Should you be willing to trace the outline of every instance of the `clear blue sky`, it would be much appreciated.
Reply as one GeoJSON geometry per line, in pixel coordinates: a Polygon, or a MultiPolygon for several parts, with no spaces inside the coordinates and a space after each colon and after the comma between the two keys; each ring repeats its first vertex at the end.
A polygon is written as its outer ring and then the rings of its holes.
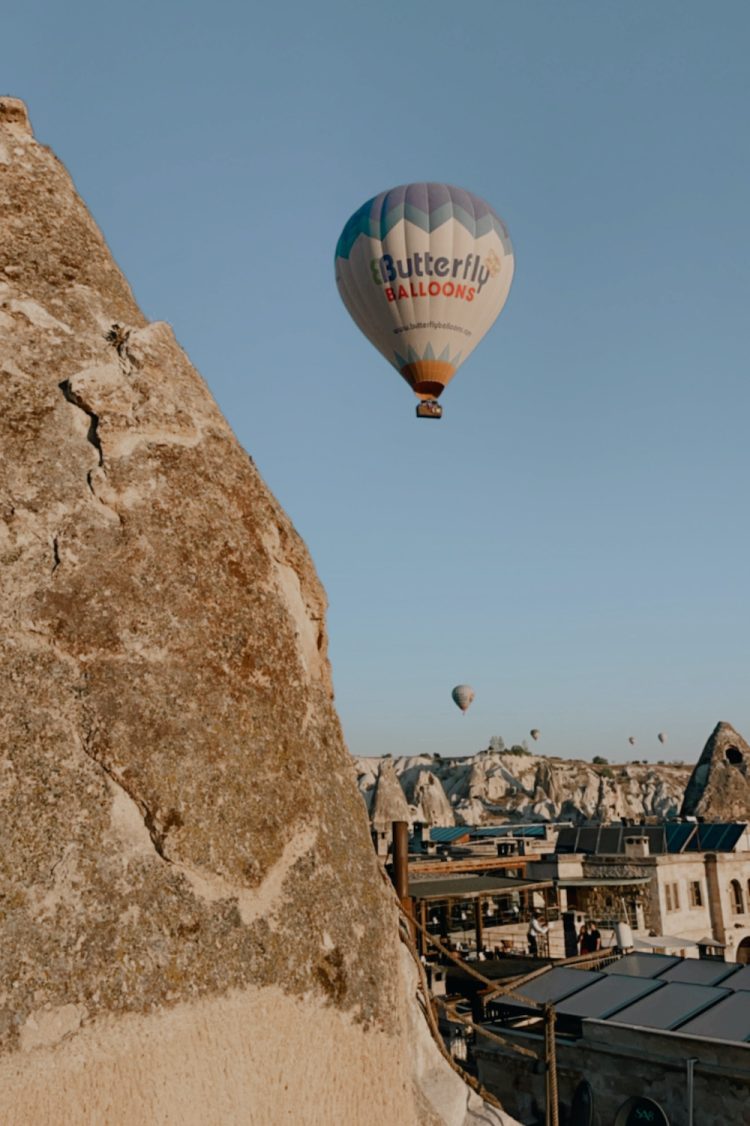
{"type": "Polygon", "coordinates": [[[540,727],[540,748],[554,754],[694,758],[719,718],[750,732],[750,524],[748,520],[750,257],[750,6],[746,0],[534,0],[424,0],[253,2],[26,0],[3,12],[0,69],[6,92],[26,99],[37,135],[65,161],[149,318],[169,320],[245,446],[307,542],[330,598],[329,626],[336,700],[352,752],[471,754],[498,733],[509,743],[540,727]],[[417,423],[409,389],[357,331],[340,302],[333,279],[334,244],[348,215],[374,193],[397,183],[445,179],[485,197],[507,222],[516,249],[517,273],[506,311],[445,394],[442,423],[417,423]],[[477,701],[463,720],[448,698],[458,681],[474,685],[477,701]],[[671,735],[666,749],[655,741],[660,728],[671,735]]]}

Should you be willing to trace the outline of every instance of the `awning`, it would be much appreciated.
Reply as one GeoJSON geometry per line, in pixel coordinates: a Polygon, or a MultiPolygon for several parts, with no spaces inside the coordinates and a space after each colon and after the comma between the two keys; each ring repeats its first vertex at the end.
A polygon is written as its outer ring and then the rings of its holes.
{"type": "Polygon", "coordinates": [[[637,877],[629,878],[623,877],[621,878],[586,878],[560,879],[556,881],[557,886],[564,888],[590,887],[631,886],[641,886],[649,883],[652,877],[637,877]]]}
{"type": "Polygon", "coordinates": [[[670,936],[662,935],[650,936],[633,935],[633,941],[636,949],[673,949],[694,948],[700,944],[695,940],[677,936],[670,936]]]}
{"type": "Polygon", "coordinates": [[[553,886],[551,881],[528,881],[520,878],[464,875],[462,876],[446,876],[441,879],[413,879],[409,881],[409,896],[417,900],[454,899],[463,899],[476,898],[480,896],[507,895],[515,891],[521,892],[549,888],[553,886]]]}

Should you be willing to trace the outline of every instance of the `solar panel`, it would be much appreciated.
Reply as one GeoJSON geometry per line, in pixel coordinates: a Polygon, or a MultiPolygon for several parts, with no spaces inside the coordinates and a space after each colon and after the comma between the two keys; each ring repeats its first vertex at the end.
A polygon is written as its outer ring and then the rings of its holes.
{"type": "Polygon", "coordinates": [[[744,824],[731,824],[726,826],[722,834],[716,847],[720,851],[728,851],[734,848],[741,836],[744,830],[744,824]]]}
{"type": "Polygon", "coordinates": [[[603,968],[604,973],[620,974],[645,978],[654,978],[672,965],[681,962],[680,958],[654,953],[640,953],[636,952],[625,955],[617,961],[603,968]]]}
{"type": "Polygon", "coordinates": [[[694,844],[696,851],[712,851],[716,849],[718,841],[724,830],[724,826],[719,824],[709,824],[707,825],[699,825],[694,839],[691,843],[691,852],[694,844]]]}
{"type": "MultiPolygon", "coordinates": [[[[585,970],[580,970],[562,966],[558,966],[530,981],[517,987],[520,994],[542,1003],[549,1002],[556,1003],[563,998],[567,997],[602,977],[600,972],[585,970]]],[[[515,1008],[528,1008],[522,1002],[499,996],[489,1003],[494,1006],[509,1006],[515,1008]]]]}
{"type": "Polygon", "coordinates": [[[558,853],[571,853],[575,851],[575,846],[578,833],[577,829],[571,827],[567,827],[560,830],[556,843],[555,851],[558,853]]]}
{"type": "Polygon", "coordinates": [[[641,826],[639,835],[644,835],[648,837],[649,841],[649,849],[652,854],[663,854],[666,850],[666,836],[665,827],[662,825],[656,826],[651,825],[647,826],[641,826]]]}
{"type": "Polygon", "coordinates": [[[722,988],[726,988],[735,991],[741,990],[750,991],[750,966],[746,965],[738,968],[735,963],[733,968],[734,972],[722,981],[722,988]]]}
{"type": "Polygon", "coordinates": [[[622,832],[621,828],[615,827],[607,827],[602,829],[599,835],[598,850],[598,854],[617,855],[623,851],[622,840],[622,832]]]}
{"type": "Polygon", "coordinates": [[[696,833],[687,846],[685,851],[732,851],[744,830],[744,824],[731,823],[699,824],[696,833]]]}
{"type": "Polygon", "coordinates": [[[469,827],[463,826],[451,826],[449,827],[432,827],[430,830],[430,840],[442,843],[449,843],[461,836],[469,835],[471,831],[469,827]]]}
{"type": "Polygon", "coordinates": [[[670,1030],[687,1021],[715,1002],[730,995],[727,990],[711,986],[669,982],[659,989],[621,1010],[608,1019],[616,1023],[649,1027],[665,1030],[670,1030]]]}
{"type": "Polygon", "coordinates": [[[734,992],[709,1009],[678,1027],[679,1032],[711,1038],[740,1041],[747,1041],[750,1037],[750,992],[734,992]]]}
{"type": "Polygon", "coordinates": [[[659,980],[612,974],[608,974],[555,1005],[558,1015],[598,1018],[604,1019],[640,998],[663,987],[659,980]]]}
{"type": "Polygon", "coordinates": [[[721,982],[723,987],[723,979],[734,973],[735,968],[733,965],[712,960],[695,959],[688,958],[673,966],[666,969],[659,977],[662,981],[673,981],[693,984],[714,985],[721,982]]]}
{"type": "Polygon", "coordinates": [[[580,852],[589,853],[596,852],[598,843],[599,828],[584,827],[579,830],[576,851],[580,852]]]}
{"type": "Polygon", "coordinates": [[[696,828],[695,824],[687,823],[666,824],[666,837],[667,851],[670,853],[677,853],[681,851],[691,835],[695,832],[696,828]]]}

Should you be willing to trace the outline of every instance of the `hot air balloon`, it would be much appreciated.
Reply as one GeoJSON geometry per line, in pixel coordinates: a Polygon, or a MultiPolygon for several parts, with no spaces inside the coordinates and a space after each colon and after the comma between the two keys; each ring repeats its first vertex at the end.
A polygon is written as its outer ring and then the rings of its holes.
{"type": "Polygon", "coordinates": [[[631,746],[635,745],[636,741],[635,737],[631,736],[628,739],[628,741],[631,746]]]}
{"type": "Polygon", "coordinates": [[[530,735],[535,742],[539,739],[540,735],[540,731],[537,729],[533,729],[530,731],[530,735]]]}
{"type": "Polygon", "coordinates": [[[660,732],[657,737],[659,742],[663,744],[667,741],[667,737],[666,733],[662,732],[660,732]]]}
{"type": "Polygon", "coordinates": [[[417,417],[440,418],[443,410],[436,400],[500,313],[508,296],[514,270],[513,250],[505,225],[488,204],[468,191],[440,183],[413,183],[382,192],[360,207],[346,223],[335,251],[336,281],[345,306],[359,328],[408,383],[420,400],[417,417]]]}
{"type": "Polygon", "coordinates": [[[467,685],[459,685],[454,687],[451,694],[454,702],[458,706],[462,713],[465,713],[471,704],[475,697],[474,689],[467,685]]]}

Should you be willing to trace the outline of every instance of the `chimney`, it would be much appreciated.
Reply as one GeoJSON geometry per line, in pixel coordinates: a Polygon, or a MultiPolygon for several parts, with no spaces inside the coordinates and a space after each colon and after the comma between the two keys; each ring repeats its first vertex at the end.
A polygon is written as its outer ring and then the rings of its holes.
{"type": "Polygon", "coordinates": [[[650,856],[649,836],[642,836],[631,836],[625,837],[624,843],[625,847],[625,855],[630,858],[641,858],[650,856]]]}

